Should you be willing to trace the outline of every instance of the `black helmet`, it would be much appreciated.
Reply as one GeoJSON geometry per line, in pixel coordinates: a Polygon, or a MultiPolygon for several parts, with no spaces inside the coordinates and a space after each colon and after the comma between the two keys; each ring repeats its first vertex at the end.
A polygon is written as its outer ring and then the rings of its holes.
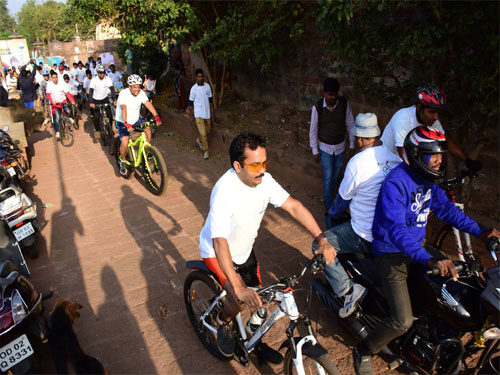
{"type": "Polygon", "coordinates": [[[434,84],[429,83],[418,88],[416,92],[417,98],[418,103],[419,103],[426,107],[430,107],[439,109],[445,105],[447,101],[444,91],[434,84]]]}
{"type": "Polygon", "coordinates": [[[419,126],[409,132],[405,139],[404,145],[405,153],[404,162],[421,178],[427,183],[436,184],[444,180],[447,170],[447,161],[446,154],[448,150],[447,142],[444,133],[433,127],[427,126],[419,126]],[[428,166],[428,157],[425,156],[438,153],[442,154],[442,162],[439,171],[432,169],[428,166]]]}

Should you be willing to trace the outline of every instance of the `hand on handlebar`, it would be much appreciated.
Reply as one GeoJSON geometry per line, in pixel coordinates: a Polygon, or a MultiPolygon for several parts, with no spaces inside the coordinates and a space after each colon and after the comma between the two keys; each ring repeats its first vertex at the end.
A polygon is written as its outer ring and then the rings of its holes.
{"type": "Polygon", "coordinates": [[[161,118],[157,115],[154,119],[157,125],[161,125],[162,123],[162,122],[161,118]]]}
{"type": "Polygon", "coordinates": [[[238,299],[242,302],[248,305],[252,311],[252,312],[258,310],[256,309],[262,306],[262,302],[256,291],[250,288],[242,288],[234,291],[238,299]]]}
{"type": "Polygon", "coordinates": [[[427,262],[427,266],[430,268],[435,268],[439,269],[440,275],[443,277],[450,275],[454,279],[452,280],[457,281],[459,276],[456,268],[454,264],[450,259],[446,259],[438,260],[434,258],[430,258],[427,262]]]}
{"type": "Polygon", "coordinates": [[[477,172],[481,170],[482,166],[482,165],[481,161],[477,160],[473,160],[468,157],[467,157],[465,161],[465,165],[466,167],[474,172],[477,172]]]}
{"type": "Polygon", "coordinates": [[[129,131],[132,127],[132,124],[131,124],[127,122],[124,123],[124,124],[129,131]]]}
{"type": "Polygon", "coordinates": [[[333,246],[330,244],[326,238],[324,238],[319,242],[318,246],[318,250],[315,252],[323,255],[325,262],[325,264],[329,264],[333,263],[335,258],[337,255],[337,253],[333,246]]]}

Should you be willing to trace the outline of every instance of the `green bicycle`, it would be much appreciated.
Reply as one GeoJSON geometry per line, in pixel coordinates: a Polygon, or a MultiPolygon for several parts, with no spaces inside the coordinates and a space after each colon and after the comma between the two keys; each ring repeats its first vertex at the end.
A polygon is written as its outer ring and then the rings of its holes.
{"type": "MultiPolygon", "coordinates": [[[[145,133],[143,131],[145,127],[151,127],[153,131],[153,123],[145,122],[139,125],[133,126],[133,130],[141,133],[134,141],[132,133],[129,138],[127,158],[127,173],[121,175],[128,180],[134,170],[139,169],[145,181],[147,189],[153,194],[158,196],[163,194],[166,188],[168,175],[167,171],[166,162],[159,149],[147,142],[145,133]]],[[[115,138],[115,157],[118,168],[120,168],[121,155],[120,154],[120,138],[115,138]]]]}

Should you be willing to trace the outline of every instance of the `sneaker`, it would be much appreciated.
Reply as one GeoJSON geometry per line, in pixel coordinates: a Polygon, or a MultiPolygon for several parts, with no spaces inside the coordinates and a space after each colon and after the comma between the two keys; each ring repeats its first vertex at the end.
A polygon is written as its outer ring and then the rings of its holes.
{"type": "Polygon", "coordinates": [[[203,159],[208,159],[209,157],[209,152],[207,151],[205,151],[203,157],[205,158],[203,159]]]}
{"type": "Polygon", "coordinates": [[[60,132],[56,132],[55,135],[56,140],[60,140],[60,132]]]}
{"type": "Polygon", "coordinates": [[[197,139],[196,137],[196,143],[200,149],[201,150],[203,151],[203,145],[198,137],[197,139]]]}
{"type": "Polygon", "coordinates": [[[126,175],[128,171],[127,168],[127,162],[125,161],[120,161],[120,174],[125,175],[126,175]]]}
{"type": "Polygon", "coordinates": [[[352,352],[353,358],[353,362],[355,373],[357,375],[371,375],[373,374],[372,370],[371,361],[371,355],[362,355],[359,351],[357,345],[355,345],[352,352]]]}
{"type": "Polygon", "coordinates": [[[267,362],[277,365],[283,362],[283,356],[277,351],[270,347],[266,344],[261,342],[257,345],[256,349],[256,353],[258,357],[260,367],[261,366],[263,365],[267,362]]]}
{"type": "Polygon", "coordinates": [[[220,351],[223,355],[227,357],[231,357],[234,353],[235,349],[235,339],[233,333],[233,324],[232,319],[230,322],[226,322],[221,319],[219,314],[217,317],[218,326],[217,333],[217,345],[220,351]]]}
{"type": "Polygon", "coordinates": [[[357,306],[362,300],[366,294],[366,288],[359,284],[354,284],[350,292],[345,295],[345,300],[344,305],[339,311],[339,315],[341,318],[345,318],[352,314],[356,310],[357,306]]]}

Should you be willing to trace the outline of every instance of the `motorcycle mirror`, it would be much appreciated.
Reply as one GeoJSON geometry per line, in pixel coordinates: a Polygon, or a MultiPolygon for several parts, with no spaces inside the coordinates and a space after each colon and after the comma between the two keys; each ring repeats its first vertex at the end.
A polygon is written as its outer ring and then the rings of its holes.
{"type": "Polygon", "coordinates": [[[2,131],[8,132],[9,128],[6,124],[2,129],[4,130],[2,131]]]}

